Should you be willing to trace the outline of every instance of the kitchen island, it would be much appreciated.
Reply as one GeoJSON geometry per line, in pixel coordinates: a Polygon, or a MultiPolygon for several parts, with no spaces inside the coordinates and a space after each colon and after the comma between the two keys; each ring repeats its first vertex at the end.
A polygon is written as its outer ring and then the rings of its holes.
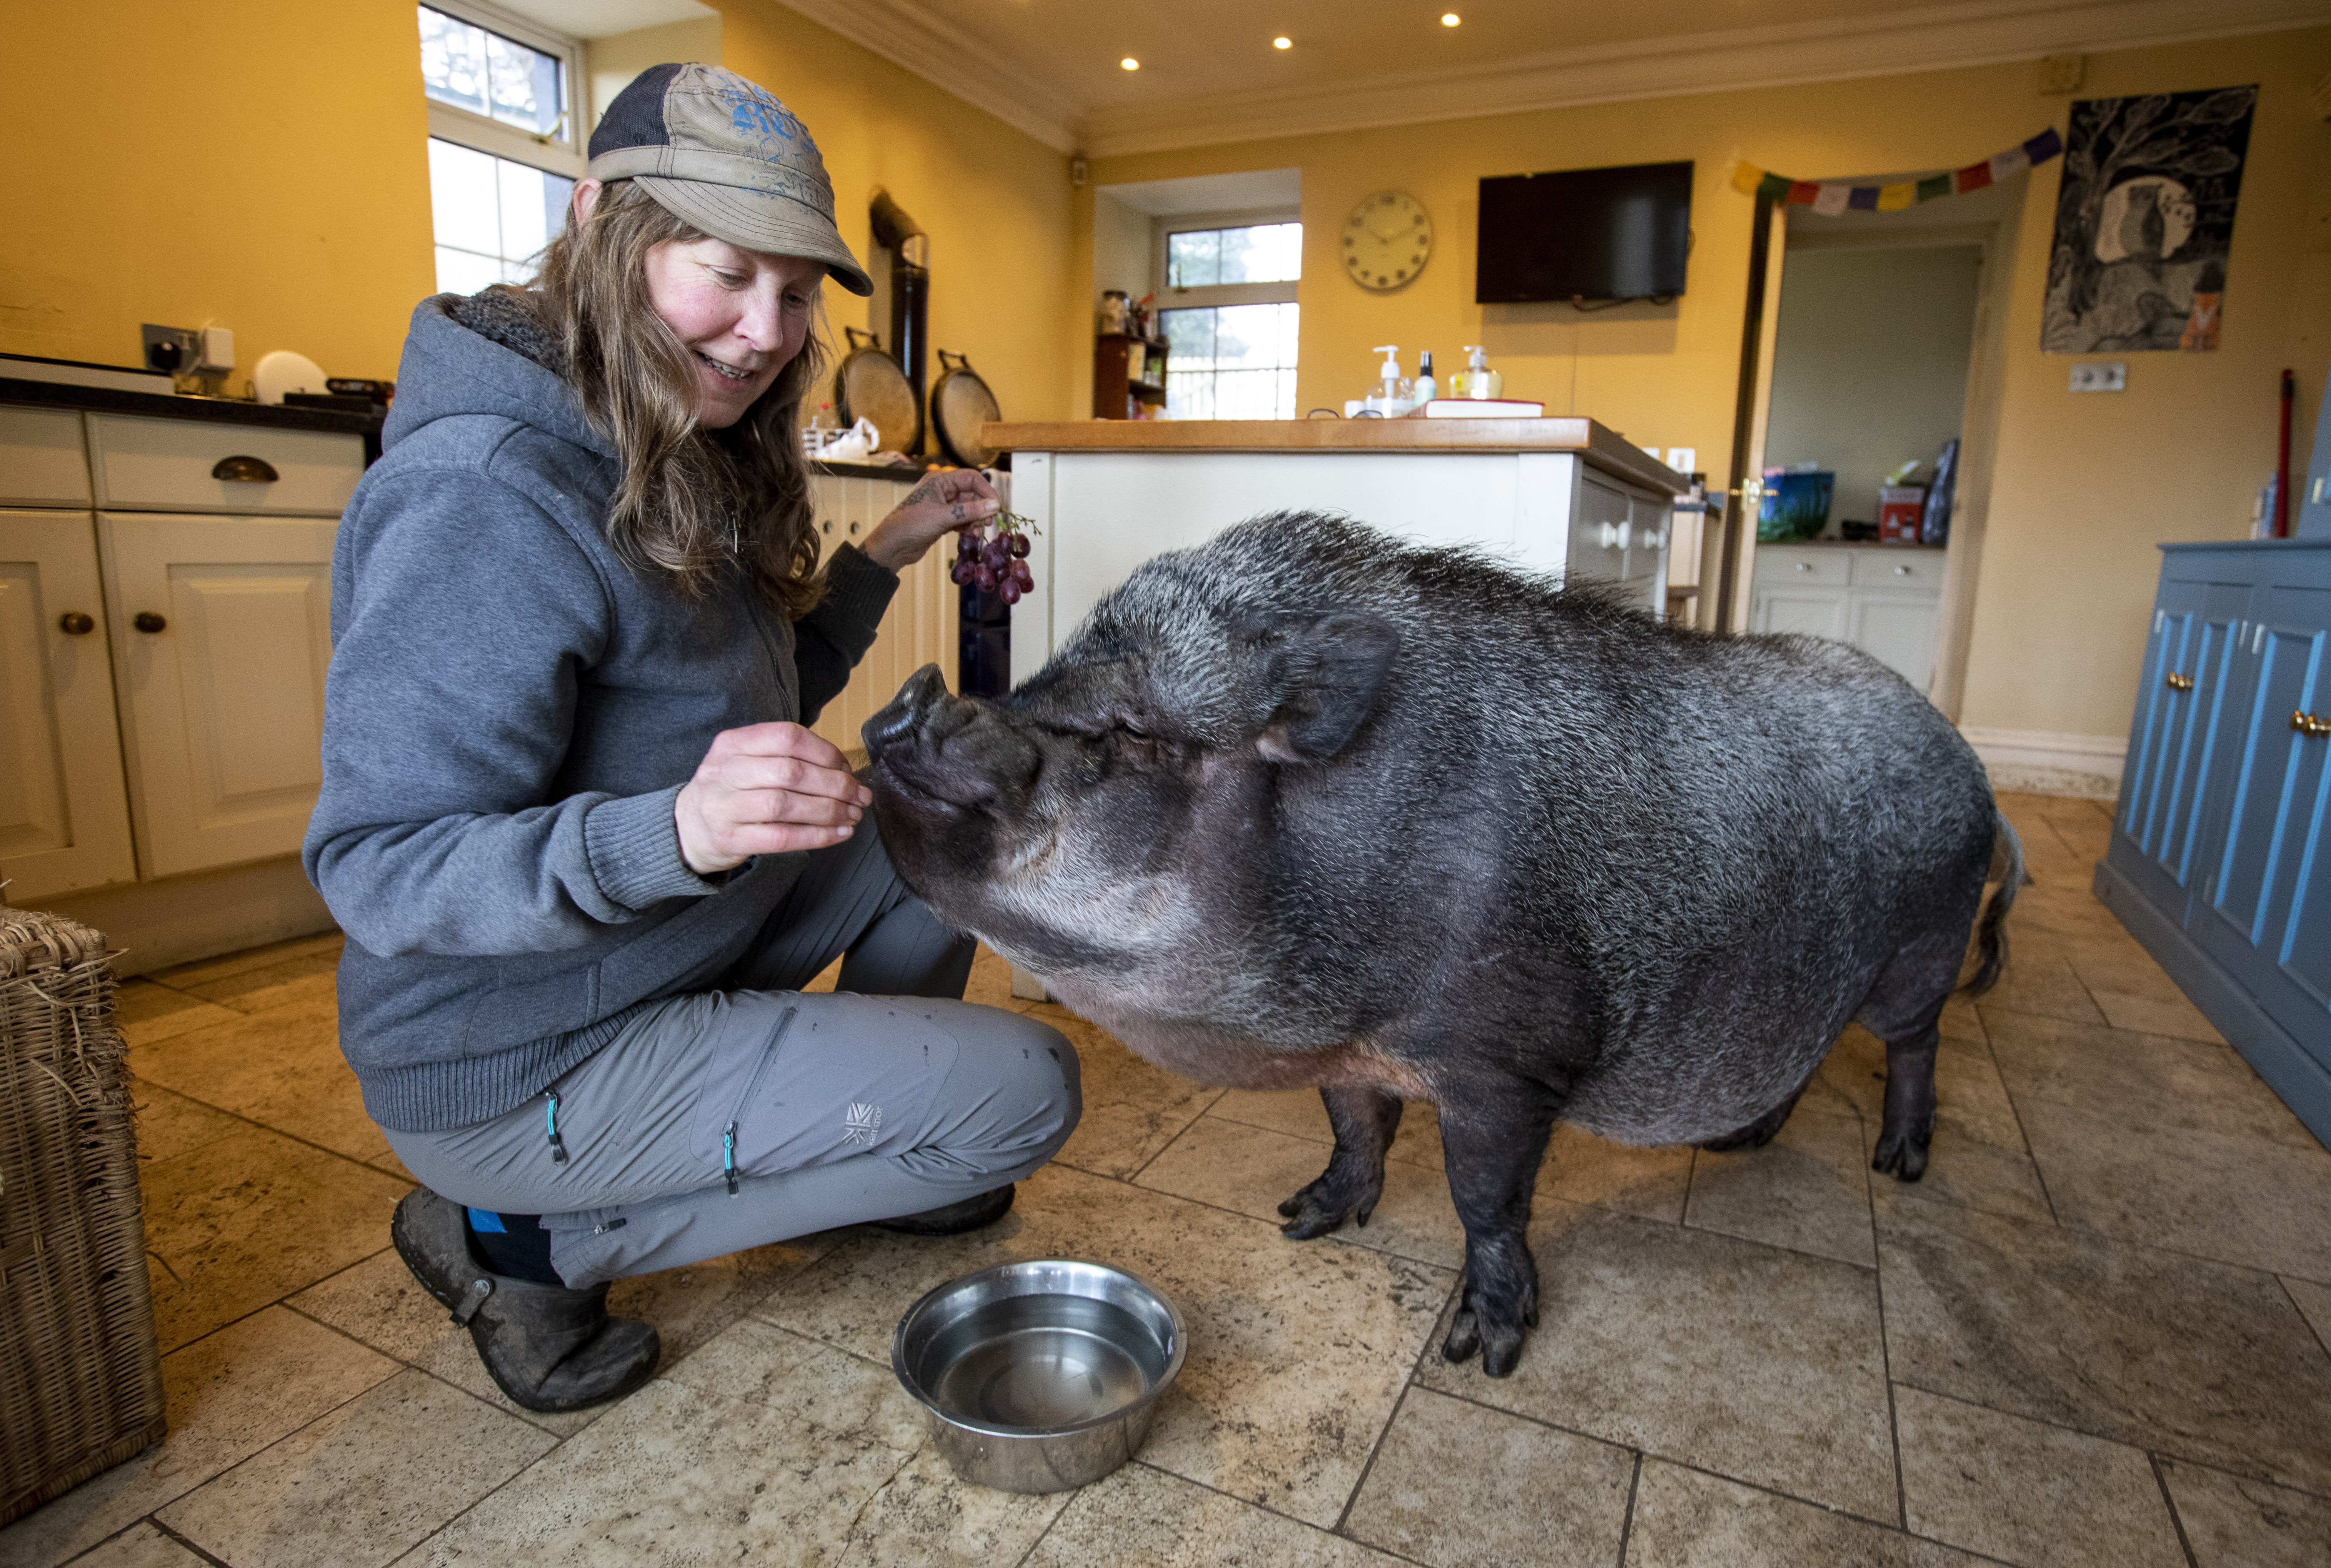
{"type": "Polygon", "coordinates": [[[1012,508],[1035,523],[1029,559],[1035,588],[1014,608],[1012,660],[1014,684],[1033,674],[1097,601],[1142,563],[1162,552],[1195,545],[1246,518],[1280,509],[1335,510],[1415,543],[1473,546],[1532,572],[1617,579],[1653,614],[1663,610],[1670,510],[1688,481],[1608,429],[1583,417],[1546,419],[994,423],[983,427],[985,444],[1012,452],[1012,508]]]}

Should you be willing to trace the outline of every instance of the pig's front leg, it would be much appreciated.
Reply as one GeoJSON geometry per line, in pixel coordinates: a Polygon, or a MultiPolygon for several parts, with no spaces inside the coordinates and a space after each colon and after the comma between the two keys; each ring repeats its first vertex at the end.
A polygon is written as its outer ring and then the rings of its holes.
{"type": "Polygon", "coordinates": [[[1537,1272],[1527,1239],[1533,1190],[1559,1099],[1537,1086],[1511,1085],[1443,1103],[1441,1120],[1451,1191],[1468,1239],[1460,1307],[1441,1350],[1445,1360],[1460,1363],[1480,1351],[1485,1373],[1499,1379],[1512,1373],[1528,1329],[1537,1323],[1537,1272]]]}
{"type": "Polygon", "coordinates": [[[1332,1087],[1320,1089],[1336,1137],[1335,1150],[1325,1173],[1277,1208],[1288,1220],[1282,1232],[1294,1240],[1310,1240],[1337,1229],[1347,1216],[1365,1227],[1382,1193],[1384,1159],[1401,1118],[1404,1102],[1394,1095],[1368,1087],[1332,1087]]]}

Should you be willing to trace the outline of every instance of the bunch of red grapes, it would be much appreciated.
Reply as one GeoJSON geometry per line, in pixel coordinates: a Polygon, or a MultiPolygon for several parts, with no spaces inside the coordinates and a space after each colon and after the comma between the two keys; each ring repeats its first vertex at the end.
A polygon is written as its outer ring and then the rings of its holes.
{"type": "Polygon", "coordinates": [[[1000,595],[1007,605],[1014,603],[1033,586],[1032,574],[1026,559],[1032,546],[1025,528],[1032,526],[1027,518],[1006,511],[996,518],[996,532],[991,537],[985,535],[985,524],[975,524],[958,531],[958,553],[949,574],[954,583],[1000,595]]]}

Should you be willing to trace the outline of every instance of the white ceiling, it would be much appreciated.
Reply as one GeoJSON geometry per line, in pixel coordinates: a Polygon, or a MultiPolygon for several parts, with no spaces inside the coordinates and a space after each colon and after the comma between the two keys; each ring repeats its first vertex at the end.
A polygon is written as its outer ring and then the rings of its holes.
{"type": "Polygon", "coordinates": [[[1291,168],[1241,172],[1099,186],[1097,190],[1146,214],[1163,215],[1298,207],[1301,199],[1301,169],[1291,168]]]}
{"type": "Polygon", "coordinates": [[[1218,0],[1095,5],[1089,0],[779,0],[1060,149],[1099,156],[1732,88],[1867,77],[2331,23],[2331,0],[1218,0]],[[1443,10],[1459,13],[1460,26],[1441,25],[1443,10]]]}

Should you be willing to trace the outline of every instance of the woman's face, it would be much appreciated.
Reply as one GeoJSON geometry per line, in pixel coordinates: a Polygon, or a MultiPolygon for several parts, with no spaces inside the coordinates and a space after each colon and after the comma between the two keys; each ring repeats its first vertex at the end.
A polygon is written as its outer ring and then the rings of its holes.
{"type": "Polygon", "coordinates": [[[803,347],[825,267],[813,260],[749,252],[715,238],[689,242],[668,242],[650,249],[644,263],[652,307],[695,356],[700,397],[699,423],[708,429],[734,425],[803,347]]]}

